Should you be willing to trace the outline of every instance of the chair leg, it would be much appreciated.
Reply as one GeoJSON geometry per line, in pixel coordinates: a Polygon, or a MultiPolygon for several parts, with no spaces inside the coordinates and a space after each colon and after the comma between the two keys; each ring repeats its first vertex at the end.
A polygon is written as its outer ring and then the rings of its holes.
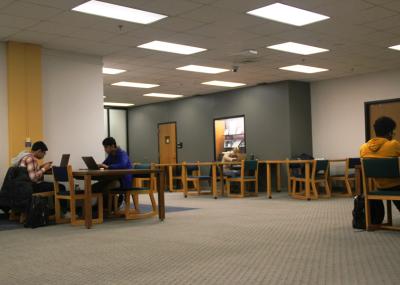
{"type": "Polygon", "coordinates": [[[227,196],[229,197],[231,194],[231,187],[230,182],[228,179],[226,182],[227,196]]]}
{"type": "Polygon", "coordinates": [[[296,193],[297,187],[297,183],[294,179],[293,181],[292,190],[292,195],[295,195],[296,193]]]}
{"type": "Polygon", "coordinates": [[[55,203],[54,201],[55,207],[55,220],[57,224],[62,222],[61,214],[60,199],[55,198],[55,203]]]}
{"type": "Polygon", "coordinates": [[[139,200],[139,195],[137,193],[133,193],[133,201],[134,207],[136,211],[136,212],[140,213],[139,200]]]}
{"type": "Polygon", "coordinates": [[[316,199],[318,199],[318,191],[316,185],[316,183],[315,182],[311,182],[312,191],[316,199]]]}
{"type": "Polygon", "coordinates": [[[99,223],[103,223],[104,218],[103,215],[103,195],[100,193],[97,197],[97,203],[98,215],[98,219],[99,223]]]}
{"type": "Polygon", "coordinates": [[[151,191],[149,193],[150,201],[151,199],[152,209],[153,213],[156,214],[157,212],[157,207],[154,195],[154,193],[155,192],[151,191]]]}
{"type": "Polygon", "coordinates": [[[127,192],[125,194],[125,208],[124,210],[125,218],[128,218],[130,210],[130,204],[131,194],[127,192]]]}
{"type": "Polygon", "coordinates": [[[352,194],[352,188],[349,181],[347,179],[345,180],[345,184],[347,191],[348,194],[351,198],[352,194]]]}
{"type": "Polygon", "coordinates": [[[387,220],[389,225],[391,226],[393,225],[392,216],[392,209],[391,200],[387,200],[387,220]]]}
{"type": "Polygon", "coordinates": [[[327,197],[330,198],[331,196],[331,192],[328,180],[325,180],[324,185],[325,183],[325,189],[327,197]]]}
{"type": "Polygon", "coordinates": [[[256,179],[255,182],[255,196],[258,196],[258,179],[256,179]]]}
{"type": "Polygon", "coordinates": [[[369,202],[367,198],[368,197],[363,198],[365,199],[365,216],[366,226],[366,230],[369,231],[370,229],[371,222],[370,209],[369,202]]]}
{"type": "Polygon", "coordinates": [[[71,198],[70,203],[70,209],[71,219],[71,223],[72,225],[76,225],[77,224],[76,213],[76,200],[71,198]]]}
{"type": "Polygon", "coordinates": [[[245,197],[245,182],[242,180],[240,183],[240,187],[241,195],[239,196],[244,197],[245,197]]]}

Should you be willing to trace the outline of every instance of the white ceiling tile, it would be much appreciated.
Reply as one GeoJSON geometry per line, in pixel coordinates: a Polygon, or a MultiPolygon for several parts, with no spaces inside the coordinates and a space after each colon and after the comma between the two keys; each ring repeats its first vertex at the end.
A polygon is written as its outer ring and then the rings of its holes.
{"type": "Polygon", "coordinates": [[[153,24],[152,23],[152,27],[162,29],[168,30],[176,32],[184,32],[201,26],[205,24],[204,23],[178,17],[169,17],[165,19],[164,19],[153,24]]]}
{"type": "Polygon", "coordinates": [[[115,36],[115,34],[107,32],[90,29],[86,29],[82,28],[74,32],[70,35],[71,37],[81,39],[93,41],[98,41],[100,42],[111,38],[115,36]]]}
{"type": "Polygon", "coordinates": [[[36,4],[43,6],[47,6],[62,9],[69,9],[69,10],[83,3],[89,1],[87,0],[24,0],[24,2],[26,2],[36,4]]]}
{"type": "Polygon", "coordinates": [[[1,8],[1,13],[9,15],[34,19],[38,19],[43,20],[48,19],[57,15],[61,13],[63,10],[34,4],[27,2],[15,1],[9,5],[2,9],[1,8]]]}
{"type": "Polygon", "coordinates": [[[392,0],[391,2],[387,3],[384,5],[383,5],[385,8],[400,12],[400,1],[396,0],[392,0]]]}
{"type": "Polygon", "coordinates": [[[47,21],[43,21],[38,24],[30,27],[27,29],[30,31],[34,31],[40,33],[54,34],[63,36],[67,36],[80,29],[78,28],[73,26],[65,25],[57,23],[47,21]]]}
{"type": "Polygon", "coordinates": [[[14,41],[31,43],[38,44],[45,46],[48,42],[57,40],[57,39],[61,38],[61,37],[54,34],[50,34],[44,33],[43,32],[39,33],[32,31],[21,31],[9,37],[7,40],[14,41]]]}
{"type": "Polygon", "coordinates": [[[37,20],[26,18],[21,17],[13,16],[2,14],[0,14],[0,27],[4,27],[21,28],[21,29],[26,28],[32,26],[37,23],[39,23],[39,20],[37,20]]]}
{"type": "Polygon", "coordinates": [[[0,3],[0,8],[3,8],[15,1],[16,0],[2,0],[0,3]]]}
{"type": "Polygon", "coordinates": [[[10,36],[18,32],[20,30],[16,28],[2,27],[0,27],[0,40],[4,40],[5,38],[10,36]]]}
{"type": "Polygon", "coordinates": [[[98,17],[91,15],[76,12],[72,11],[66,11],[56,16],[51,18],[51,21],[58,23],[84,28],[86,28],[94,25],[99,21],[100,17],[98,17]]]}

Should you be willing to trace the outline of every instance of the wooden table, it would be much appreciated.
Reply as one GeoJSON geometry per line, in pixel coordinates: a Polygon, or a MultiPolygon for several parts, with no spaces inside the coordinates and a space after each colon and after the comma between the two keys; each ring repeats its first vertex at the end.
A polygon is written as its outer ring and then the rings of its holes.
{"type": "Polygon", "coordinates": [[[111,176],[120,177],[129,174],[135,175],[136,174],[149,174],[154,173],[158,174],[158,185],[157,189],[158,193],[158,210],[159,218],[162,222],[165,218],[165,206],[164,189],[165,183],[164,179],[163,170],[155,169],[122,169],[118,170],[83,170],[73,171],[73,176],[79,178],[84,178],[84,186],[85,196],[84,205],[85,225],[88,230],[92,227],[92,208],[91,204],[92,192],[92,178],[107,177],[111,176]]]}
{"type": "MultiPolygon", "coordinates": [[[[272,191],[271,186],[272,182],[271,173],[271,165],[275,165],[276,167],[276,178],[277,186],[276,188],[277,192],[281,192],[281,179],[280,168],[280,164],[286,164],[289,162],[286,160],[265,160],[263,161],[259,161],[259,163],[267,164],[266,165],[266,180],[267,184],[266,191],[268,198],[271,199],[272,197],[272,191]]],[[[288,188],[289,186],[290,188],[290,182],[289,184],[288,188]]]]}

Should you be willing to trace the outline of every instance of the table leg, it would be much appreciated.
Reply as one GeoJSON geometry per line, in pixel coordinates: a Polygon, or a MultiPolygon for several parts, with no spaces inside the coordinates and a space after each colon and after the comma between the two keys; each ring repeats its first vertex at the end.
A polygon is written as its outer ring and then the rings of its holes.
{"type": "Polygon", "coordinates": [[[174,182],[173,179],[173,168],[172,166],[168,166],[169,183],[169,191],[172,192],[174,191],[173,182],[174,182]]]}
{"type": "Polygon", "coordinates": [[[305,163],[305,190],[306,198],[307,200],[311,200],[310,195],[310,163],[305,163]]]}
{"type": "Polygon", "coordinates": [[[212,166],[212,192],[214,199],[217,199],[218,198],[217,187],[217,179],[216,166],[214,163],[212,166]]]}
{"type": "Polygon", "coordinates": [[[91,175],[85,175],[84,178],[85,199],[84,202],[85,214],[84,212],[85,218],[85,226],[88,230],[89,229],[92,227],[92,212],[91,199],[92,195],[91,194],[92,190],[91,181],[91,175]]]}
{"type": "Polygon", "coordinates": [[[224,166],[220,165],[220,173],[221,189],[221,196],[224,196],[225,195],[224,180],[223,167],[224,166]]]}
{"type": "Polygon", "coordinates": [[[182,171],[181,171],[183,187],[184,195],[185,198],[187,198],[188,194],[188,190],[187,173],[187,168],[185,163],[183,163],[182,166],[182,171]]]}
{"type": "Polygon", "coordinates": [[[360,195],[362,194],[361,191],[361,169],[357,167],[355,169],[355,189],[356,195],[360,195]]]}
{"type": "Polygon", "coordinates": [[[162,168],[160,173],[159,171],[158,178],[158,188],[157,186],[158,194],[158,210],[159,218],[162,222],[165,218],[165,199],[164,195],[165,189],[165,170],[163,169],[162,168]]]}
{"type": "Polygon", "coordinates": [[[291,187],[290,170],[290,166],[289,162],[286,163],[287,173],[287,180],[288,178],[287,185],[288,195],[289,195],[293,194],[290,192],[292,191],[291,187]]]}
{"type": "Polygon", "coordinates": [[[267,178],[266,176],[267,182],[267,195],[270,200],[272,198],[271,187],[271,165],[272,164],[268,163],[266,165],[266,172],[267,178]]]}
{"type": "Polygon", "coordinates": [[[276,176],[277,190],[275,191],[280,192],[281,192],[281,172],[280,165],[278,162],[276,165],[276,176]]]}

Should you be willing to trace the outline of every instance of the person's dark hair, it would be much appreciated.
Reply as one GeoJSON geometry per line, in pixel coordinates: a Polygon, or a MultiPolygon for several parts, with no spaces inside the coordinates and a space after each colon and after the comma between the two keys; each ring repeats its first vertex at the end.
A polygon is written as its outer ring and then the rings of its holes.
{"type": "Polygon", "coordinates": [[[32,145],[31,150],[33,151],[42,150],[40,151],[44,152],[48,151],[48,149],[45,143],[41,141],[38,141],[36,142],[32,145]]]}
{"type": "Polygon", "coordinates": [[[116,145],[116,140],[112,137],[108,137],[104,139],[102,143],[104,147],[109,146],[116,146],[117,144],[116,145]]]}
{"type": "Polygon", "coordinates": [[[376,134],[376,136],[381,137],[391,134],[396,127],[396,122],[392,119],[390,117],[382,116],[375,121],[373,126],[376,134]]]}

